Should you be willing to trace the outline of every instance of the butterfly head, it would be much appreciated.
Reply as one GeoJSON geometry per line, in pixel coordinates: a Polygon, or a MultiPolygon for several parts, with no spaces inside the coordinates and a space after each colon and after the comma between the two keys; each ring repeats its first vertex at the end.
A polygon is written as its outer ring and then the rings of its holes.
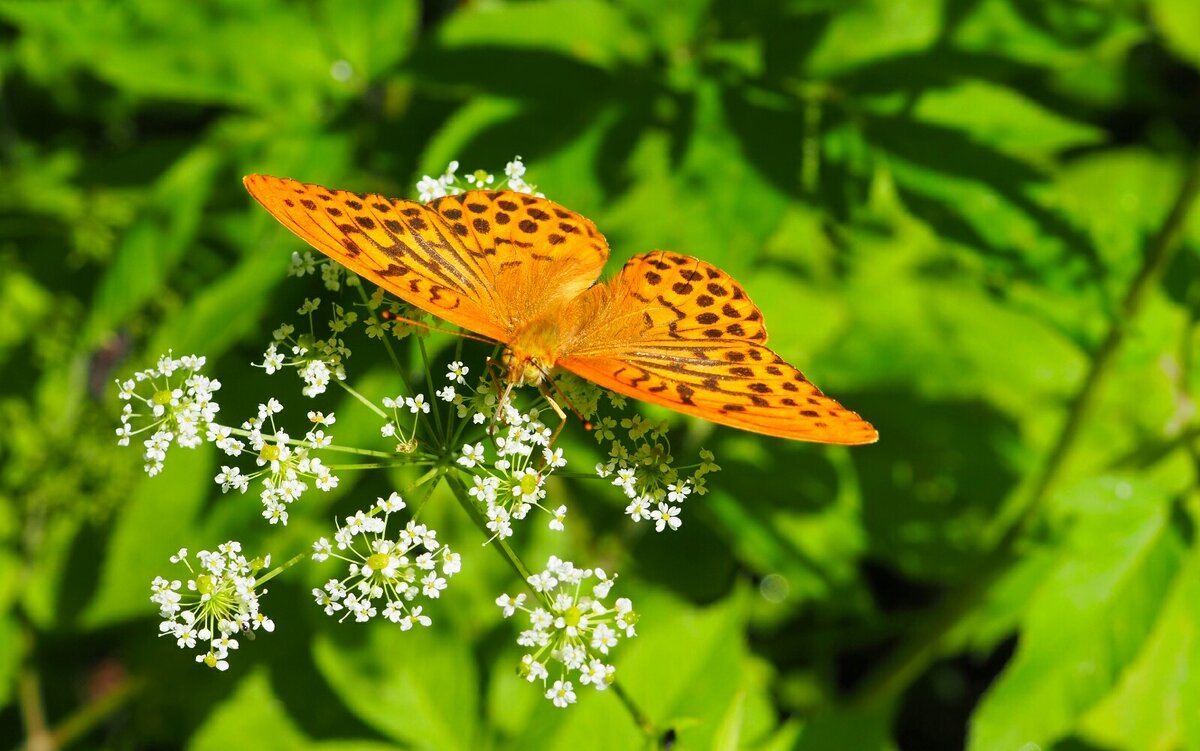
{"type": "Polygon", "coordinates": [[[516,353],[511,349],[506,348],[501,355],[501,362],[504,369],[506,381],[514,386],[539,385],[547,378],[549,371],[549,366],[540,358],[534,355],[516,353]]]}

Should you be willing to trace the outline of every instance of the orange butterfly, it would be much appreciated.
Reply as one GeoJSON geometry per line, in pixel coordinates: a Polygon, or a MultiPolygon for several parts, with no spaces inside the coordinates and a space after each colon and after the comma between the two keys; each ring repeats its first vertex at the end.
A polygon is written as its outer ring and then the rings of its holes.
{"type": "Polygon", "coordinates": [[[804,375],[765,346],[767,336],[761,313],[731,276],[701,260],[661,250],[633,257],[612,280],[596,283],[609,254],[606,241],[589,220],[546,199],[506,190],[471,191],[425,203],[337,190],[280,178],[252,174],[243,180],[248,190],[276,219],[321,252],[416,307],[506,346],[503,361],[509,386],[539,385],[555,365],[618,393],[740,429],[792,439],[841,444],[864,444],[876,441],[879,433],[867,422],[818,390],[804,375]]]}

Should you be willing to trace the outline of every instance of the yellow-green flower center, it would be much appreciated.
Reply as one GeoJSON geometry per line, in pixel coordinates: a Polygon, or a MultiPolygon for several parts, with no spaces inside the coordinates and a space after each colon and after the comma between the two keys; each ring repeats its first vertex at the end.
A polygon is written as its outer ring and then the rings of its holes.
{"type": "Polygon", "coordinates": [[[170,404],[172,397],[172,391],[168,389],[165,389],[156,391],[152,397],[152,402],[157,405],[164,406],[170,404]]]}
{"type": "Polygon", "coordinates": [[[200,574],[196,579],[197,590],[201,595],[210,594],[215,591],[215,583],[212,576],[206,574],[200,574]]]}
{"type": "Polygon", "coordinates": [[[386,567],[390,561],[389,555],[385,553],[375,553],[368,557],[366,561],[366,565],[376,572],[380,571],[386,567]]]}
{"type": "Polygon", "coordinates": [[[473,175],[475,179],[477,184],[481,185],[485,183],[489,174],[484,170],[481,169],[474,172],[473,175]]]}
{"type": "Polygon", "coordinates": [[[571,606],[563,615],[565,623],[569,626],[577,626],[582,618],[582,613],[577,606],[571,606]]]}
{"type": "Polygon", "coordinates": [[[260,451],[260,457],[266,461],[274,461],[280,458],[280,449],[277,445],[271,444],[266,444],[260,451]]]}
{"type": "Polygon", "coordinates": [[[538,482],[538,476],[535,474],[528,474],[523,476],[519,482],[520,489],[523,496],[530,496],[535,492],[538,482]]]}

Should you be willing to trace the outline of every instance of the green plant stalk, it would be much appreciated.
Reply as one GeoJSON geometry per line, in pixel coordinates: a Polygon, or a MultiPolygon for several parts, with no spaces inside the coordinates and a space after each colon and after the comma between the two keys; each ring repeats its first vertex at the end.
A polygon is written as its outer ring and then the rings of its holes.
{"type": "Polygon", "coordinates": [[[1140,313],[1148,296],[1156,287],[1175,255],[1182,230],[1200,189],[1200,154],[1195,154],[1169,212],[1148,246],[1140,267],[1122,300],[1118,316],[1112,323],[1096,351],[1084,380],[1070,405],[1066,419],[1030,487],[1027,499],[968,582],[951,592],[929,616],[918,621],[914,635],[900,644],[883,664],[865,678],[847,700],[847,706],[857,709],[874,708],[905,690],[942,652],[945,638],[986,596],[995,582],[1019,560],[1016,548],[1051,496],[1051,490],[1060,478],[1067,458],[1092,410],[1097,395],[1133,322],[1140,313]]]}
{"type": "MultiPolygon", "coordinates": [[[[648,717],[615,680],[610,686],[635,723],[648,739],[658,742],[658,730],[648,717]]],[[[446,480],[456,498],[467,513],[484,534],[490,536],[485,520],[468,494],[464,483],[455,473],[446,474],[446,480]]],[[[532,573],[504,539],[494,538],[488,543],[498,551],[518,575],[523,583],[527,583],[532,573]]],[[[534,592],[535,596],[549,606],[548,598],[542,593],[534,592]]]]}

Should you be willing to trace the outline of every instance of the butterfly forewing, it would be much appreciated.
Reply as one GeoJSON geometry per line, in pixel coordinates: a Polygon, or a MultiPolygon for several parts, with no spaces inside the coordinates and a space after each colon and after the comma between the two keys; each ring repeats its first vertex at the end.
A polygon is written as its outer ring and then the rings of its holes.
{"type": "Polygon", "coordinates": [[[509,342],[513,331],[533,317],[563,303],[596,280],[607,257],[607,244],[591,222],[547,200],[509,191],[472,191],[426,204],[372,194],[352,193],[280,178],[251,174],[244,181],[249,192],[282,223],[315,248],[411,304],[465,328],[501,342],[509,342]]]}

